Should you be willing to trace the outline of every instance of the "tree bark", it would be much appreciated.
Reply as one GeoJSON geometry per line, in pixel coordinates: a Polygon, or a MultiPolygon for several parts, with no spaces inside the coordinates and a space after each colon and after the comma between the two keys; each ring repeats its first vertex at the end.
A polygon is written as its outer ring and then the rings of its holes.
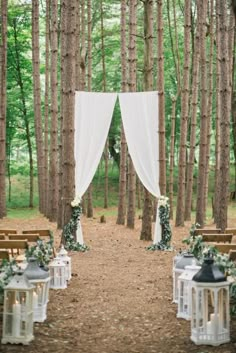
{"type": "Polygon", "coordinates": [[[64,68],[63,69],[63,75],[64,83],[62,87],[63,102],[62,135],[62,142],[63,148],[62,153],[62,168],[63,172],[62,177],[62,220],[63,218],[62,226],[68,223],[71,217],[71,202],[74,197],[75,182],[74,177],[75,166],[74,157],[74,116],[75,94],[75,57],[76,45],[75,41],[76,37],[76,0],[72,0],[69,2],[66,0],[62,0],[62,7],[64,7],[63,11],[65,18],[65,23],[64,32],[62,32],[62,36],[64,36],[65,46],[63,61],[64,68]]]}
{"type": "Polygon", "coordinates": [[[58,0],[51,0],[51,26],[50,30],[51,44],[51,68],[50,72],[51,94],[51,118],[50,141],[50,154],[49,177],[49,220],[54,222],[57,218],[58,206],[58,174],[59,170],[58,165],[58,105],[57,101],[58,91],[57,70],[58,50],[58,0]]]}
{"type": "MultiPolygon", "coordinates": [[[[118,207],[117,224],[125,224],[126,204],[126,175],[127,153],[127,147],[125,135],[124,130],[123,124],[121,121],[121,134],[120,163],[119,186],[119,200],[118,207]]],[[[121,29],[121,77],[122,83],[121,88],[122,92],[127,92],[127,74],[126,65],[127,61],[126,56],[126,0],[121,0],[121,23],[120,27],[121,29]]]]}
{"type": "Polygon", "coordinates": [[[50,4],[50,0],[46,0],[46,10],[45,41],[45,83],[44,106],[44,150],[45,160],[44,158],[45,166],[45,179],[46,183],[45,196],[45,215],[49,218],[49,170],[48,166],[49,154],[49,85],[50,59],[50,4]]]}
{"type": "Polygon", "coordinates": [[[41,106],[41,97],[40,74],[40,62],[39,39],[39,0],[32,0],[32,51],[33,73],[33,81],[34,103],[34,109],[35,129],[36,145],[37,157],[38,179],[39,206],[40,212],[44,213],[46,209],[45,204],[45,180],[46,182],[44,155],[44,144],[42,127],[41,106]]]}
{"type": "Polygon", "coordinates": [[[232,73],[230,69],[228,53],[227,12],[226,3],[219,0],[217,0],[218,8],[217,16],[219,19],[219,48],[220,70],[220,131],[221,135],[220,156],[219,190],[219,216],[216,223],[217,228],[220,227],[224,231],[227,226],[228,196],[229,190],[229,169],[230,161],[229,157],[230,153],[230,85],[229,75],[232,73]]]}
{"type": "Polygon", "coordinates": [[[179,172],[178,175],[178,191],[177,200],[176,219],[175,226],[184,226],[184,211],[186,176],[186,152],[187,130],[188,125],[189,103],[189,88],[190,66],[190,60],[191,48],[190,44],[191,36],[191,0],[185,0],[184,15],[185,20],[184,27],[184,60],[183,79],[183,83],[181,93],[181,125],[179,158],[178,167],[179,172]]]}
{"type": "MultiPolygon", "coordinates": [[[[87,10],[88,36],[88,68],[87,77],[88,91],[91,91],[92,81],[92,27],[91,8],[91,0],[87,0],[87,10]]],[[[93,215],[93,209],[92,190],[92,182],[91,182],[88,188],[87,193],[87,217],[92,219],[93,215]]]]}
{"type": "MultiPolygon", "coordinates": [[[[153,0],[145,0],[144,3],[144,89],[147,91],[151,91],[153,88],[153,0]]],[[[142,226],[140,238],[142,240],[152,240],[152,196],[145,187],[144,196],[143,214],[142,221],[142,226]]],[[[160,8],[158,12],[158,18],[160,22],[159,26],[162,27],[161,16],[162,18],[162,9],[161,11],[162,2],[158,0],[158,5],[160,8]]],[[[161,101],[161,107],[158,113],[163,114],[164,109],[163,102],[164,97],[163,92],[159,92],[160,95],[159,98],[161,101]]],[[[161,80],[163,84],[163,72],[159,72],[159,81],[161,80]]],[[[165,183],[165,179],[162,178],[162,186],[164,193],[165,183]]],[[[161,34],[159,37],[158,47],[162,44],[162,37],[160,41],[161,34]]],[[[159,47],[159,56],[161,55],[162,51],[159,47]]],[[[163,133],[163,129],[160,129],[160,117],[159,119],[159,128],[163,133]]],[[[159,69],[164,69],[160,64],[159,69]]],[[[162,168],[165,168],[165,164],[164,166],[162,162],[162,168]]],[[[162,85],[158,88],[163,89],[162,85]]],[[[163,148],[162,144],[159,149],[163,148]]],[[[164,140],[164,147],[165,145],[165,138],[164,140]]],[[[161,162],[160,164],[160,170],[161,168],[161,162]]],[[[160,138],[162,135],[160,133],[160,138]]],[[[161,28],[158,30],[161,31],[161,28]]],[[[161,117],[164,118],[164,116],[161,117]]]]}
{"type": "Polygon", "coordinates": [[[165,104],[164,81],[164,61],[163,38],[163,0],[157,0],[157,32],[158,44],[157,49],[158,71],[158,76],[157,83],[158,81],[157,89],[158,87],[159,107],[159,171],[160,169],[159,181],[160,191],[162,195],[166,195],[166,155],[165,140],[166,142],[165,135],[165,104]]]}
{"type": "Polygon", "coordinates": [[[191,106],[192,110],[191,111],[191,124],[190,143],[190,147],[189,158],[187,166],[187,181],[185,199],[185,220],[191,220],[192,200],[193,185],[194,179],[193,180],[195,158],[196,138],[197,117],[198,103],[199,78],[199,70],[200,48],[200,18],[197,14],[197,19],[195,39],[194,48],[193,62],[192,79],[192,95],[191,106]]]}
{"type": "Polygon", "coordinates": [[[7,78],[7,10],[8,0],[0,0],[1,20],[1,27],[0,50],[0,188],[1,192],[0,199],[0,219],[6,216],[6,162],[5,164],[6,158],[6,94],[7,86],[6,88],[7,78]]]}
{"type": "MultiPolygon", "coordinates": [[[[136,67],[137,63],[136,52],[136,43],[137,21],[137,0],[130,0],[129,5],[129,49],[128,47],[129,56],[128,60],[129,66],[129,92],[136,92],[136,67]]],[[[128,178],[128,197],[127,220],[127,227],[134,228],[135,221],[136,191],[136,175],[132,161],[129,155],[128,178]]]]}
{"type": "Polygon", "coordinates": [[[210,20],[209,30],[210,42],[209,55],[208,53],[209,58],[208,73],[208,94],[207,117],[208,122],[207,133],[207,146],[206,150],[207,150],[206,158],[205,181],[205,188],[204,195],[205,193],[204,208],[204,216],[206,216],[206,213],[208,201],[208,192],[209,176],[210,160],[210,156],[212,128],[212,111],[213,89],[213,66],[214,44],[214,5],[213,0],[210,0],[209,17],[210,17],[209,22],[210,20]]]}

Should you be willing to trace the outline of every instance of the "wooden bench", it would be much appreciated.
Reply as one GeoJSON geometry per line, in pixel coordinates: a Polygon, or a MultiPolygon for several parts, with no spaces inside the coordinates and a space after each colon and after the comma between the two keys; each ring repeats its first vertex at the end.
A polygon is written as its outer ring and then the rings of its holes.
{"type": "Polygon", "coordinates": [[[29,243],[34,242],[35,244],[39,238],[39,234],[9,234],[8,237],[9,240],[25,240],[29,243]]]}
{"type": "Polygon", "coordinates": [[[38,234],[40,238],[46,237],[50,238],[52,233],[51,232],[49,229],[31,229],[29,230],[24,230],[23,229],[22,234],[38,234]]]}
{"type": "Polygon", "coordinates": [[[221,243],[219,242],[226,243],[231,243],[233,235],[234,234],[207,234],[203,233],[202,236],[204,242],[212,242],[221,243]]]}
{"type": "Polygon", "coordinates": [[[226,228],[225,233],[227,233],[228,234],[229,233],[234,235],[232,236],[236,236],[236,228],[226,228]]]}
{"type": "Polygon", "coordinates": [[[236,244],[232,244],[231,242],[231,244],[219,243],[214,243],[215,248],[217,248],[220,253],[229,253],[231,249],[232,250],[236,250],[236,244]]]}
{"type": "Polygon", "coordinates": [[[195,236],[205,234],[219,234],[221,231],[222,230],[218,228],[214,229],[200,228],[194,230],[194,234],[195,236]]]}
{"type": "Polygon", "coordinates": [[[236,250],[230,250],[229,253],[229,259],[233,261],[236,261],[236,250]]]}
{"type": "Polygon", "coordinates": [[[28,248],[28,242],[25,240],[0,240],[0,249],[7,250],[9,250],[8,251],[12,257],[13,257],[20,254],[20,251],[25,250],[28,248]]]}
{"type": "Polygon", "coordinates": [[[8,235],[11,234],[17,234],[17,230],[11,229],[0,229],[0,234],[8,235]]]}

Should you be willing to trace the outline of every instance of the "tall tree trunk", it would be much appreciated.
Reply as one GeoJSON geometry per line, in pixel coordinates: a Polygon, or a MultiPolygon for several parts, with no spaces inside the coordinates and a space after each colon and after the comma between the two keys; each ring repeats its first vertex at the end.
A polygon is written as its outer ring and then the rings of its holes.
{"type": "Polygon", "coordinates": [[[176,115],[176,97],[172,97],[172,101],[171,126],[171,134],[170,153],[170,157],[169,174],[170,172],[169,181],[169,195],[170,213],[170,219],[173,219],[173,209],[174,189],[174,157],[175,139],[175,135],[176,115]]]}
{"type": "MultiPolygon", "coordinates": [[[[91,91],[92,79],[92,31],[92,27],[91,8],[91,0],[87,0],[87,12],[88,16],[87,20],[88,24],[88,72],[87,77],[88,91],[91,91]]],[[[88,188],[87,195],[87,217],[92,219],[93,215],[93,211],[92,192],[92,182],[91,182],[88,188]]]]}
{"type": "Polygon", "coordinates": [[[76,5],[76,90],[79,91],[81,86],[80,80],[81,58],[80,52],[81,48],[81,32],[80,9],[80,0],[77,0],[76,5]]]}
{"type": "Polygon", "coordinates": [[[180,92],[181,87],[180,66],[178,38],[177,20],[176,15],[176,7],[175,0],[172,1],[173,8],[174,24],[174,40],[173,40],[171,19],[170,16],[170,5],[169,0],[167,0],[167,4],[168,24],[170,40],[171,44],[171,48],[174,61],[176,77],[177,77],[177,91],[176,95],[171,98],[172,102],[171,115],[171,132],[170,155],[169,178],[169,193],[170,215],[170,219],[173,219],[173,215],[174,185],[174,167],[175,145],[176,137],[175,133],[176,119],[176,106],[177,102],[180,92]]]}
{"type": "MultiPolygon", "coordinates": [[[[80,13],[81,33],[81,43],[80,62],[80,87],[81,91],[85,91],[86,85],[86,52],[85,33],[85,0],[80,0],[80,13]]],[[[86,195],[83,195],[82,200],[82,210],[83,214],[86,214],[86,195]]]]}
{"type": "Polygon", "coordinates": [[[26,98],[24,86],[24,81],[22,76],[22,72],[20,60],[20,55],[19,51],[18,38],[17,24],[15,18],[13,21],[14,41],[15,61],[17,77],[17,83],[19,87],[20,92],[20,96],[22,107],[22,111],[25,127],[26,138],[29,157],[30,182],[29,185],[30,185],[29,206],[29,207],[33,208],[33,196],[34,184],[33,161],[33,153],[30,130],[30,126],[29,121],[27,109],[26,98]]]}
{"type": "Polygon", "coordinates": [[[193,181],[195,157],[196,139],[197,116],[198,104],[199,77],[199,70],[200,48],[200,18],[198,13],[197,18],[196,31],[195,35],[194,44],[193,67],[192,74],[192,85],[191,116],[191,126],[190,143],[190,147],[189,158],[187,168],[187,180],[185,200],[185,220],[191,220],[192,200],[193,185],[193,181]]]}
{"type": "Polygon", "coordinates": [[[181,125],[179,159],[178,168],[179,172],[178,177],[178,192],[177,199],[176,222],[175,221],[176,226],[184,226],[184,209],[185,195],[186,173],[186,152],[187,130],[188,125],[189,103],[189,88],[190,66],[190,56],[191,48],[190,44],[191,36],[191,0],[185,0],[184,15],[185,20],[184,27],[184,61],[183,82],[181,96],[181,125]]]}
{"type": "Polygon", "coordinates": [[[207,87],[207,74],[206,51],[206,34],[207,26],[206,22],[207,6],[207,2],[204,0],[198,0],[198,11],[200,31],[200,63],[201,71],[200,69],[201,81],[200,87],[201,95],[201,107],[200,130],[200,140],[199,159],[198,170],[197,193],[196,218],[196,222],[202,226],[204,225],[205,217],[205,179],[206,169],[207,147],[207,138],[208,124],[207,107],[208,101],[207,96],[208,92],[207,87]]]}
{"type": "Polygon", "coordinates": [[[51,29],[50,33],[51,37],[51,68],[50,72],[51,90],[51,125],[50,134],[51,138],[50,143],[50,151],[49,180],[49,220],[54,222],[57,218],[58,204],[58,174],[59,170],[58,165],[58,106],[57,99],[58,93],[57,89],[58,85],[57,76],[58,45],[58,0],[51,0],[51,29]]]}
{"type": "MultiPolygon", "coordinates": [[[[217,220],[219,216],[219,185],[220,163],[220,140],[221,136],[220,135],[220,64],[219,43],[220,39],[219,38],[219,19],[217,15],[216,18],[216,110],[215,133],[215,174],[214,191],[215,189],[213,204],[213,212],[214,222],[216,223],[217,220]]],[[[218,11],[219,12],[218,8],[218,4],[216,2],[216,15],[218,11]]]]}
{"type": "Polygon", "coordinates": [[[208,202],[208,190],[209,178],[210,158],[210,154],[212,127],[212,110],[213,88],[213,66],[214,44],[214,5],[213,0],[210,0],[209,9],[210,23],[209,28],[210,42],[209,55],[208,82],[208,94],[207,117],[208,122],[207,133],[207,145],[206,149],[207,151],[206,158],[205,181],[205,188],[204,195],[205,193],[204,208],[204,213],[206,217],[207,204],[208,202]]]}
{"type": "Polygon", "coordinates": [[[43,133],[42,129],[41,106],[41,97],[40,74],[40,63],[39,40],[39,0],[32,0],[32,51],[33,73],[33,80],[34,102],[34,109],[35,129],[36,145],[37,157],[38,179],[39,206],[40,212],[45,213],[45,177],[46,179],[45,173],[44,152],[43,133]]]}
{"type": "Polygon", "coordinates": [[[66,0],[62,0],[62,5],[65,18],[65,29],[62,33],[65,43],[64,42],[65,47],[63,62],[64,67],[63,74],[64,83],[62,87],[63,102],[62,137],[63,150],[62,159],[62,168],[63,172],[62,177],[62,219],[63,217],[62,227],[69,222],[71,215],[71,202],[74,197],[74,173],[75,169],[74,154],[74,116],[75,94],[75,57],[76,45],[75,41],[76,37],[76,0],[72,0],[69,2],[66,0]]]}
{"type": "Polygon", "coordinates": [[[219,188],[219,218],[217,219],[216,226],[220,228],[224,231],[227,226],[228,197],[229,189],[229,170],[230,140],[230,81],[229,79],[231,72],[229,65],[228,48],[227,18],[227,10],[226,3],[219,0],[217,0],[218,8],[219,12],[216,14],[219,19],[219,34],[220,38],[219,43],[220,75],[220,131],[221,135],[220,158],[219,188]]]}
{"type": "Polygon", "coordinates": [[[166,195],[166,159],[165,136],[165,106],[164,83],[164,62],[163,39],[163,0],[157,0],[157,28],[158,44],[157,49],[158,71],[158,81],[157,79],[158,85],[157,85],[159,96],[159,166],[160,174],[159,179],[160,191],[162,195],[166,195]]]}
{"type": "MultiPolygon", "coordinates": [[[[121,122],[121,134],[120,163],[119,186],[119,200],[118,209],[117,224],[125,224],[126,204],[126,169],[127,151],[127,147],[125,135],[124,131],[123,122],[121,122]]],[[[121,76],[122,84],[121,88],[122,92],[127,92],[127,77],[126,62],[127,64],[126,55],[126,0],[121,0],[121,22],[120,26],[121,30],[121,76]]]]}
{"type": "MultiPolygon", "coordinates": [[[[144,89],[147,91],[151,91],[153,88],[153,0],[145,0],[144,3],[144,89]]],[[[145,187],[144,190],[144,202],[143,209],[142,226],[140,238],[142,240],[152,240],[152,196],[145,187]]],[[[164,92],[159,92],[160,96],[159,97],[161,106],[159,111],[161,115],[164,109],[163,104],[164,92]]],[[[161,18],[162,16],[162,12],[159,8],[158,14],[158,18],[160,22],[159,26],[162,26],[161,18]]],[[[162,73],[159,72],[159,81],[163,82],[163,78],[162,73]]],[[[165,183],[165,179],[162,178],[162,186],[164,193],[165,183]]],[[[159,124],[159,128],[163,133],[163,129],[160,129],[160,117],[159,124]]],[[[161,6],[161,1],[158,1],[158,5],[161,6]]],[[[165,168],[165,164],[162,163],[162,168],[165,168]]],[[[160,89],[164,88],[161,84],[160,89]]],[[[164,148],[161,145],[159,149],[164,148]]],[[[161,31],[162,27],[158,29],[161,31]]],[[[164,145],[165,147],[165,138],[164,140],[164,145]]],[[[161,40],[158,44],[160,45],[161,40]]],[[[162,135],[160,133],[160,138],[162,135]]],[[[159,38],[160,41],[160,35],[159,38]]]]}
{"type": "Polygon", "coordinates": [[[45,214],[48,218],[49,214],[49,172],[48,168],[49,150],[49,82],[50,62],[49,64],[50,57],[49,59],[50,53],[50,0],[46,0],[46,26],[45,31],[46,29],[45,36],[45,83],[44,106],[44,150],[45,160],[44,158],[45,166],[45,173],[46,177],[45,202],[46,207],[45,210],[45,214]]]}
{"type": "MultiPolygon", "coordinates": [[[[102,88],[103,92],[106,92],[106,74],[105,55],[104,34],[104,15],[103,4],[103,0],[100,0],[100,6],[101,26],[101,46],[102,66],[102,74],[103,72],[102,79],[102,88]]],[[[104,172],[104,208],[108,208],[108,169],[109,149],[109,139],[108,137],[105,146],[104,155],[104,159],[105,167],[104,172]]]]}
{"type": "Polygon", "coordinates": [[[236,113],[235,111],[236,109],[234,105],[234,101],[236,100],[235,94],[235,86],[236,82],[235,75],[235,53],[234,55],[236,48],[236,2],[234,6],[232,2],[230,10],[230,14],[229,31],[228,30],[229,36],[229,57],[232,74],[230,78],[231,94],[231,111],[232,129],[233,143],[233,147],[235,170],[234,188],[233,191],[236,192],[236,113]],[[235,5],[235,13],[234,11],[234,7],[235,5]]]}
{"type": "MultiPolygon", "coordinates": [[[[128,47],[129,56],[128,60],[129,66],[129,92],[136,92],[136,67],[137,63],[136,52],[136,43],[137,21],[137,0],[130,0],[129,5],[129,49],[128,47]]],[[[135,207],[136,193],[135,195],[136,189],[136,175],[132,161],[129,155],[128,176],[128,196],[127,219],[127,227],[134,228],[135,220],[135,207]]]]}
{"type": "Polygon", "coordinates": [[[65,28],[66,24],[65,11],[65,7],[61,1],[60,6],[60,37],[59,35],[60,41],[60,104],[59,127],[59,141],[58,145],[59,157],[59,162],[58,185],[58,205],[57,222],[57,226],[60,230],[63,225],[63,211],[62,207],[63,203],[62,187],[62,179],[63,173],[62,169],[63,161],[62,162],[63,154],[63,110],[64,112],[63,105],[63,97],[64,99],[63,91],[65,90],[64,86],[65,82],[65,68],[64,59],[66,54],[65,39],[65,28]]]}
{"type": "Polygon", "coordinates": [[[7,87],[6,86],[7,64],[7,10],[8,0],[0,0],[1,20],[1,24],[0,53],[0,188],[1,192],[0,199],[0,218],[6,217],[6,162],[5,164],[6,158],[6,91],[7,87]]]}
{"type": "MultiPolygon", "coordinates": [[[[233,80],[232,85],[231,103],[232,109],[232,126],[233,136],[234,146],[233,146],[235,165],[235,172],[234,191],[236,191],[236,80],[233,80]]],[[[234,56],[233,65],[233,70],[232,77],[236,76],[235,75],[236,69],[236,61],[234,56]]],[[[235,31],[234,42],[234,51],[236,47],[236,33],[235,31]]]]}

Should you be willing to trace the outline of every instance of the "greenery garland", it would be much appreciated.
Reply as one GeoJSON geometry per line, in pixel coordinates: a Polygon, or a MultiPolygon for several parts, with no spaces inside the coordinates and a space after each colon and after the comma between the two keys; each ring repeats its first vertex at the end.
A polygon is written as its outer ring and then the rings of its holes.
{"type": "Polygon", "coordinates": [[[172,234],[171,228],[169,220],[170,216],[169,215],[170,208],[168,202],[168,198],[164,196],[161,196],[158,201],[159,216],[160,222],[162,228],[162,232],[161,241],[148,247],[147,246],[147,250],[153,250],[151,251],[158,250],[170,250],[172,249],[170,244],[171,240],[172,234]]]}
{"type": "Polygon", "coordinates": [[[81,208],[80,198],[76,198],[71,202],[72,212],[71,218],[69,222],[64,226],[62,235],[63,235],[65,243],[65,245],[64,243],[65,249],[70,250],[84,252],[90,249],[88,246],[84,244],[80,244],[80,243],[75,241],[75,233],[77,229],[78,225],[78,223],[80,220],[80,216],[82,212],[82,206],[81,208]]]}

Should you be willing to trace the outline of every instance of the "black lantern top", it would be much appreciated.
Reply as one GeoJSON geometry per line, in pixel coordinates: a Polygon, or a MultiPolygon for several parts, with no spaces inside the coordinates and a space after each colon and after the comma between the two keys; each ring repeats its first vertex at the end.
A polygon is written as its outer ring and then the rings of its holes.
{"type": "Polygon", "coordinates": [[[205,259],[203,264],[201,268],[194,276],[192,280],[196,282],[213,283],[222,282],[226,281],[226,276],[221,272],[216,264],[214,264],[214,259],[209,257],[205,259]]]}
{"type": "Polygon", "coordinates": [[[179,261],[177,261],[176,266],[177,269],[183,269],[186,267],[184,266],[192,265],[192,264],[195,259],[193,255],[194,254],[188,253],[184,253],[181,257],[179,261]]]}

